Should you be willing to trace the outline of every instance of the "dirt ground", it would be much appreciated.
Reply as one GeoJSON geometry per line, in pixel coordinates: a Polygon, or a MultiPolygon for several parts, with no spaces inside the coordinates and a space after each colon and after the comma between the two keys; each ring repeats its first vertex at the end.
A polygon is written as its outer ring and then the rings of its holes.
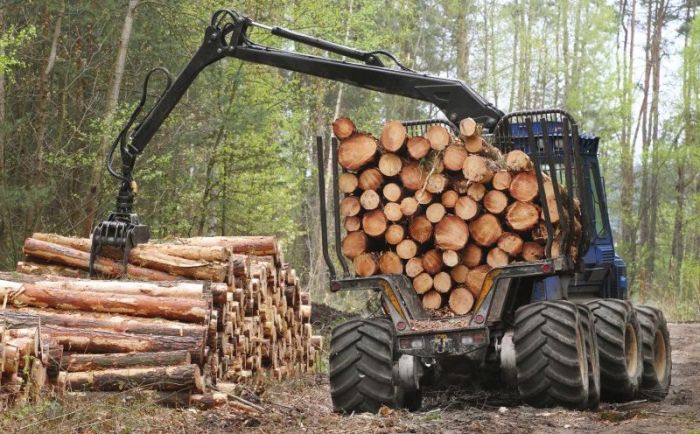
{"type": "Polygon", "coordinates": [[[476,432],[499,433],[553,433],[566,432],[645,433],[700,433],[700,323],[670,324],[672,342],[673,374],[672,389],[665,401],[658,403],[640,401],[624,404],[604,404],[596,411],[570,411],[559,408],[537,409],[520,405],[511,396],[459,391],[447,386],[424,393],[424,409],[419,412],[387,411],[383,414],[342,416],[332,413],[327,377],[319,373],[280,384],[268,385],[244,397],[259,404],[264,411],[258,414],[241,414],[230,406],[209,411],[165,409],[150,402],[123,396],[88,401],[70,401],[17,409],[0,417],[0,432],[84,432],[231,433],[243,432],[260,433],[418,433],[451,434],[476,432]]]}

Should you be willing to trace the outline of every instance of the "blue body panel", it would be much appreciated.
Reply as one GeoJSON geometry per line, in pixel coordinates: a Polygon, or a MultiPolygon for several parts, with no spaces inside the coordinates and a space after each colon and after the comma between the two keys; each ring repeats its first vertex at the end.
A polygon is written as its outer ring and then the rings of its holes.
{"type": "MultiPolygon", "coordinates": [[[[585,187],[583,191],[584,197],[580,198],[584,207],[586,220],[585,224],[589,238],[589,246],[582,258],[582,266],[570,283],[567,290],[569,294],[578,292],[593,296],[608,298],[627,299],[628,293],[625,262],[616,254],[609,219],[604,184],[600,172],[598,158],[599,138],[591,135],[581,134],[579,140],[585,187]]],[[[524,124],[513,123],[511,127],[514,148],[518,148],[531,155],[539,150],[530,150],[527,138],[527,130],[524,124]]],[[[547,122],[547,129],[549,137],[552,142],[555,156],[563,158],[563,149],[556,143],[563,141],[561,124],[547,122]]],[[[550,299],[557,291],[553,289],[556,283],[543,281],[537,283],[533,289],[532,300],[550,299]]],[[[532,125],[533,134],[542,140],[542,125],[535,121],[532,125]]]]}

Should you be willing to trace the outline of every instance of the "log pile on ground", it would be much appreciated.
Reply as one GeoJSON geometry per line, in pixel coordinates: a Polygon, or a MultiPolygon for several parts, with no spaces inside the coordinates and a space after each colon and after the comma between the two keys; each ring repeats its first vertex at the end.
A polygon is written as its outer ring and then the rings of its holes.
{"type": "MultiPolygon", "coordinates": [[[[437,315],[461,315],[469,313],[479,296],[484,279],[490,270],[517,261],[530,261],[544,258],[547,235],[537,179],[530,157],[522,151],[514,150],[504,156],[481,136],[480,126],[470,118],[462,120],[458,138],[441,125],[431,125],[423,136],[410,137],[401,122],[392,121],[385,124],[379,140],[367,133],[358,132],[352,120],[340,117],[333,124],[334,133],[339,140],[338,160],[343,170],[338,179],[339,188],[345,195],[340,204],[340,213],[347,233],[342,242],[342,253],[352,261],[357,276],[369,276],[382,273],[402,273],[411,278],[425,308],[437,315]]],[[[561,255],[560,219],[552,180],[545,176],[543,186],[554,233],[552,257],[561,255]]],[[[570,253],[575,259],[580,233],[580,214],[573,217],[577,228],[570,253]]]]}
{"type": "MultiPolygon", "coordinates": [[[[322,339],[312,334],[309,293],[301,292],[295,271],[284,263],[275,237],[202,237],[139,245],[129,256],[128,277],[140,280],[93,280],[77,278],[87,271],[90,240],[38,233],[24,241],[25,260],[18,264],[17,273],[0,273],[0,298],[4,303],[0,310],[0,328],[7,323],[13,328],[37,332],[38,342],[46,342],[56,352],[50,383],[72,391],[113,391],[137,386],[162,392],[177,392],[181,403],[183,392],[191,396],[188,400],[200,406],[221,401],[221,395],[212,396],[207,387],[221,381],[248,382],[265,377],[283,379],[313,368],[322,339]]],[[[106,249],[98,260],[98,270],[103,277],[118,278],[123,269],[117,253],[106,249]]],[[[1,386],[19,384],[13,359],[8,362],[8,381],[1,386]]],[[[18,354],[16,339],[9,341],[8,354],[18,354]]],[[[40,360],[43,353],[39,350],[33,357],[40,360]]]]}

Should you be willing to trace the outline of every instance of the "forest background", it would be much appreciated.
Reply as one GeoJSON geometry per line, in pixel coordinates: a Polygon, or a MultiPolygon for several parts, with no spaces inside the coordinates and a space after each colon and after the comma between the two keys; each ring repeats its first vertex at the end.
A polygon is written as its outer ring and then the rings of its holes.
{"type": "MultiPolygon", "coordinates": [[[[286,27],[365,50],[388,49],[411,69],[462,79],[504,111],[561,106],[576,116],[584,131],[601,136],[600,152],[617,252],[627,261],[632,296],[639,301],[661,304],[676,320],[700,317],[700,23],[697,0],[477,0],[236,0],[224,2],[209,0],[1,0],[0,5],[0,269],[11,269],[20,257],[23,238],[35,231],[87,236],[95,220],[103,218],[112,207],[117,185],[103,167],[106,151],[140,97],[142,79],[150,68],[161,65],[177,75],[198,47],[213,10],[230,6],[260,22],[286,27]]],[[[359,304],[356,298],[328,295],[321,255],[314,136],[330,137],[330,122],[339,115],[351,116],[361,129],[377,132],[384,120],[437,117],[436,109],[401,97],[383,95],[321,79],[228,59],[203,71],[137,163],[135,176],[140,188],[135,209],[156,238],[203,235],[276,234],[284,241],[286,253],[317,300],[345,307],[359,304]]],[[[252,31],[253,38],[261,43],[297,50],[294,43],[281,41],[263,31],[252,31]]],[[[160,91],[161,81],[151,86],[151,101],[160,91]]],[[[313,49],[299,48],[303,52],[325,55],[313,49]]]]}

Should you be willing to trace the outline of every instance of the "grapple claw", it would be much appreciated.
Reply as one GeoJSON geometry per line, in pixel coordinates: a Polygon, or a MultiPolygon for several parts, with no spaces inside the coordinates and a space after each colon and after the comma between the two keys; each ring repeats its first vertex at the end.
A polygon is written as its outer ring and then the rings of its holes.
{"type": "Polygon", "coordinates": [[[136,214],[132,214],[126,215],[122,214],[112,213],[106,220],[98,224],[93,231],[89,268],[90,276],[95,277],[96,273],[95,266],[95,262],[103,246],[114,247],[122,250],[123,277],[127,275],[128,257],[130,250],[139,244],[147,242],[150,237],[149,227],[140,223],[136,214]]]}

